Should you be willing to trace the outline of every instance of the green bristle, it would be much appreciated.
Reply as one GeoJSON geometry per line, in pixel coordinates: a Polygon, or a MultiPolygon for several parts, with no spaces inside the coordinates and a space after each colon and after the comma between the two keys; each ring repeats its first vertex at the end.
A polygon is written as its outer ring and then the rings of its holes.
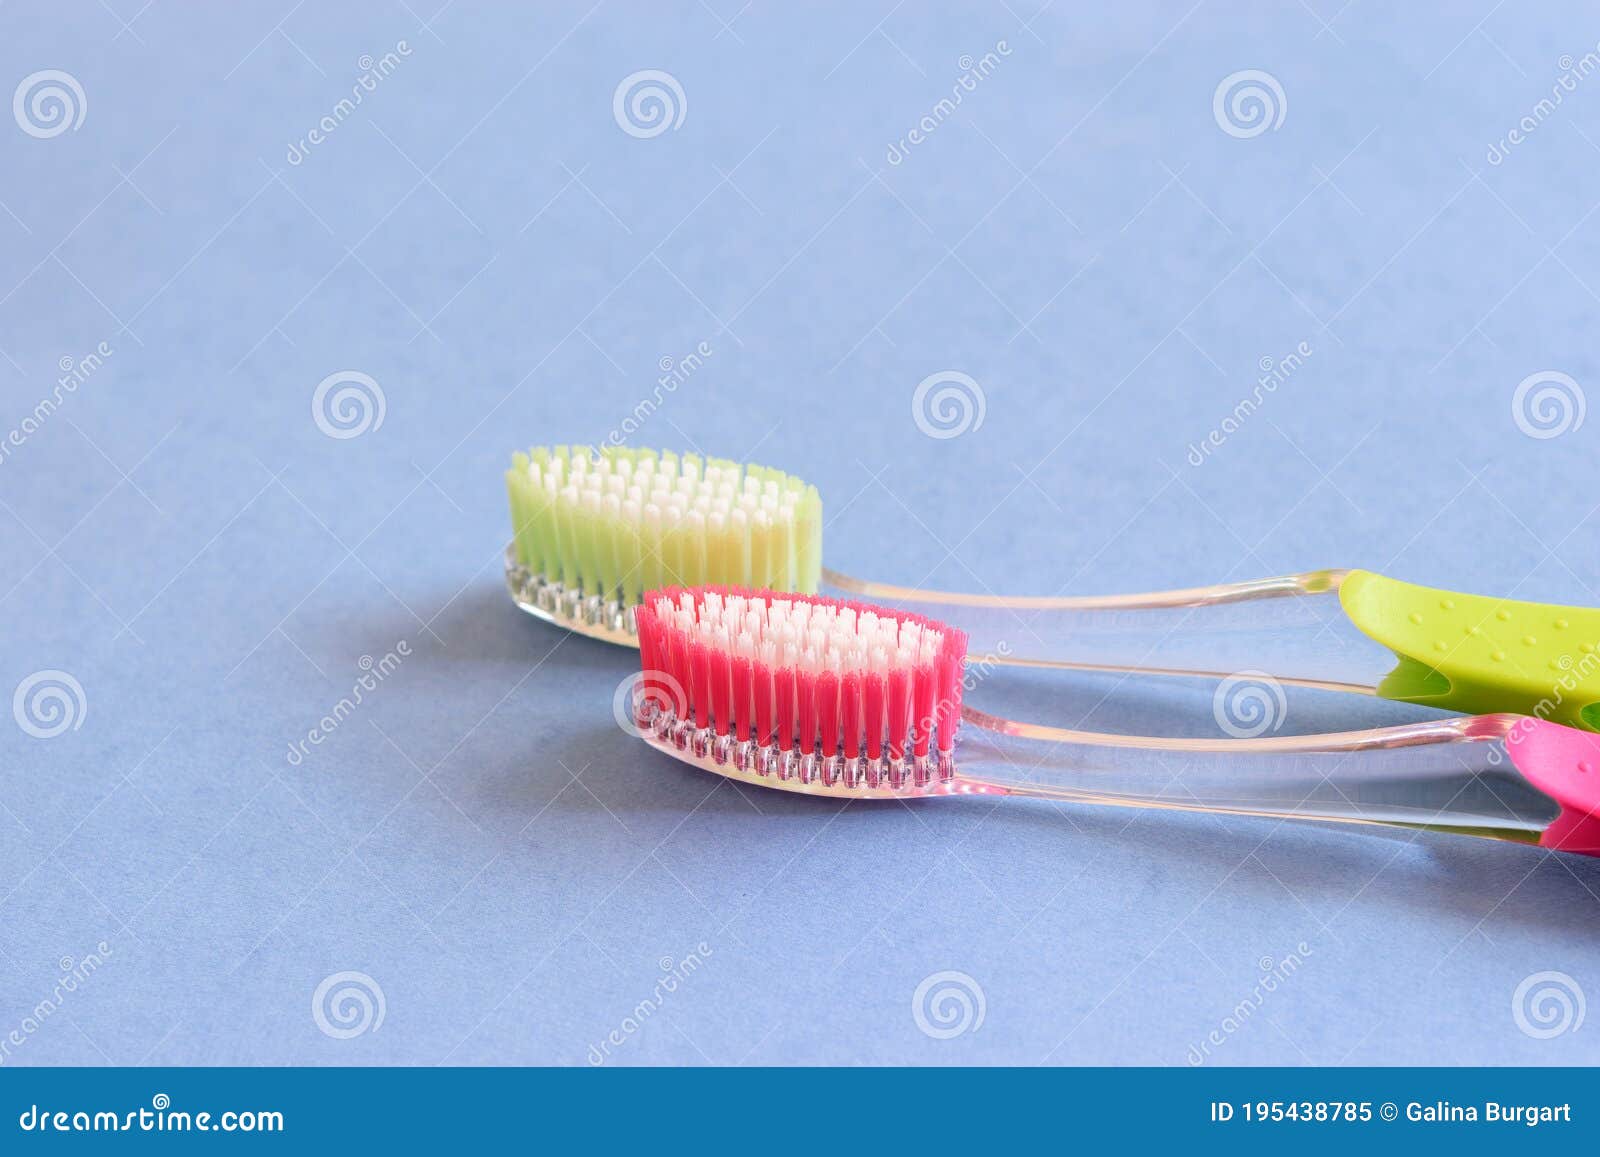
{"type": "Polygon", "coordinates": [[[777,556],[775,560],[774,589],[785,591],[795,591],[797,570],[796,563],[797,554],[794,523],[780,519],[775,525],[775,540],[777,556]]]}
{"type": "Polygon", "coordinates": [[[775,547],[771,522],[764,522],[759,512],[750,527],[750,565],[751,585],[760,588],[770,588],[774,586],[773,580],[775,547]]]}
{"type": "Polygon", "coordinates": [[[703,546],[704,582],[708,584],[725,584],[742,581],[731,577],[733,570],[729,556],[728,528],[725,524],[718,526],[715,520],[707,519],[705,532],[700,536],[703,546]]]}
{"type": "Polygon", "coordinates": [[[751,541],[749,518],[742,512],[735,512],[726,529],[729,577],[726,581],[731,584],[742,585],[752,584],[753,578],[751,541]]]}
{"type": "Polygon", "coordinates": [[[515,469],[505,471],[505,479],[512,522],[513,542],[518,562],[527,568],[531,562],[528,538],[530,517],[519,488],[519,472],[515,469]]]}
{"type": "Polygon", "coordinates": [[[579,571],[583,586],[583,593],[588,597],[602,594],[601,541],[602,537],[601,514],[597,509],[585,505],[579,508],[578,515],[574,522],[576,528],[579,556],[579,571]]]}
{"type": "Polygon", "coordinates": [[[593,529],[593,545],[594,569],[592,578],[586,581],[586,592],[599,594],[608,599],[615,596],[619,574],[616,568],[613,519],[602,503],[599,508],[592,511],[590,517],[593,529]]]}
{"type": "Polygon", "coordinates": [[[663,572],[663,578],[668,585],[682,585],[686,583],[684,559],[684,540],[686,536],[681,522],[664,521],[661,536],[661,549],[663,572]]]}
{"type": "Polygon", "coordinates": [[[559,500],[551,504],[555,554],[560,570],[560,582],[569,589],[579,589],[579,551],[574,520],[580,513],[559,500]]]}
{"type": "Polygon", "coordinates": [[[730,584],[814,593],[820,585],[822,510],[817,489],[781,470],[688,452],[683,454],[621,446],[554,445],[516,453],[506,477],[516,559],[531,572],[584,595],[636,605],[645,590],[672,585],[730,584]],[[711,515],[692,508],[705,499],[710,474],[719,493],[731,482],[733,502],[721,506],[713,495],[711,515]],[[662,513],[652,522],[642,507],[654,501],[662,513]],[[649,481],[640,487],[640,466],[649,462],[649,481]],[[631,517],[624,506],[640,504],[631,517]]]}
{"type": "Polygon", "coordinates": [[[814,486],[807,486],[796,508],[796,539],[798,552],[797,561],[796,589],[805,594],[816,594],[820,583],[822,560],[822,512],[820,495],[814,486]]]}
{"type": "Polygon", "coordinates": [[[645,521],[638,526],[641,566],[638,573],[643,590],[656,589],[671,585],[665,564],[664,548],[660,523],[645,521]]]}
{"type": "Polygon", "coordinates": [[[611,599],[621,597],[628,603],[626,596],[620,594],[630,577],[630,572],[636,570],[637,555],[633,548],[628,525],[620,510],[613,511],[608,508],[604,514],[606,532],[605,537],[605,570],[602,577],[606,598],[611,599]]]}
{"type": "Polygon", "coordinates": [[[645,552],[645,539],[640,527],[619,516],[618,550],[619,564],[623,572],[620,579],[621,598],[624,605],[633,605],[641,600],[643,591],[648,588],[645,584],[646,575],[650,573],[650,561],[645,552]]]}
{"type": "Polygon", "coordinates": [[[512,468],[505,473],[509,505],[512,517],[513,537],[518,561],[525,567],[532,565],[531,546],[531,530],[532,510],[527,496],[528,482],[528,457],[520,452],[514,455],[512,468]]]}
{"type": "Polygon", "coordinates": [[[714,581],[710,576],[707,535],[704,519],[691,513],[680,523],[681,531],[679,559],[683,585],[699,586],[714,581]]]}
{"type": "Polygon", "coordinates": [[[526,491],[526,495],[531,513],[529,538],[530,556],[530,569],[539,574],[550,575],[559,567],[559,548],[554,526],[554,505],[550,493],[543,484],[534,484],[530,478],[526,491]]]}

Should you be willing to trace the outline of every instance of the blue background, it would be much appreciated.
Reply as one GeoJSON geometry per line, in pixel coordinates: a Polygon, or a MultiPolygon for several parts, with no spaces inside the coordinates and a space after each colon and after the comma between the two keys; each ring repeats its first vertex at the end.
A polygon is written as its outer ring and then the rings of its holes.
{"type": "MultiPolygon", "coordinates": [[[[310,5],[10,4],[0,14],[0,89],[44,68],[71,72],[87,98],[81,126],[41,140],[0,116],[0,429],[17,429],[71,360],[109,343],[106,362],[0,463],[0,691],[42,670],[70,671],[85,693],[77,727],[49,740],[0,726],[0,1032],[21,1025],[69,961],[108,944],[109,959],[5,1063],[582,1063],[678,960],[706,944],[705,965],[612,1054],[612,1063],[1182,1063],[1257,985],[1260,961],[1308,948],[1304,966],[1213,1053],[1213,1063],[1591,1062],[1594,1029],[1533,1040],[1511,1015],[1518,982],[1549,969],[1600,992],[1600,865],[1476,840],[1009,803],[852,807],[736,788],[647,752],[612,723],[609,703],[633,656],[556,632],[513,609],[501,584],[505,463],[515,446],[601,439],[653,393],[661,359],[714,350],[631,441],[766,462],[813,479],[825,494],[829,564],[886,581],[1019,593],[1135,591],[1343,564],[1485,593],[1595,604],[1597,420],[1543,440],[1518,430],[1512,392],[1541,370],[1595,380],[1600,78],[1588,77],[1498,165],[1487,154],[1600,37],[1582,5],[1120,4],[1112,15],[1068,5],[680,5],[310,5]],[[370,374],[386,398],[383,424],[347,440],[324,436],[310,411],[316,384],[344,369],[370,374]],[[1282,124],[1249,139],[1224,133],[1211,109],[1218,82],[1243,68],[1270,71],[1285,93],[1282,124]],[[918,1031],[911,996],[925,976],[963,971],[984,993],[983,1025],[947,1041],[918,1031]],[[612,118],[613,90],[642,68],[670,71],[686,97],[679,127],[641,140],[612,118]],[[953,369],[981,384],[984,422],[949,440],[924,436],[910,410],[918,382],[953,369]],[[324,977],[365,972],[385,996],[382,1026],[347,1040],[320,1032],[310,1002],[324,977]],[[1202,467],[1185,460],[1274,360],[1306,341],[1314,354],[1202,467]],[[400,639],[412,655],[300,766],[285,754],[400,639]],[[411,54],[298,164],[287,152],[356,85],[359,63],[404,41],[411,54]],[[1010,53],[901,164],[887,153],[1000,40],[1010,53]]],[[[1211,733],[1210,688],[996,677],[973,702],[1092,726],[1211,733]]],[[[1292,696],[1296,729],[1419,718],[1396,705],[1292,696]]]]}

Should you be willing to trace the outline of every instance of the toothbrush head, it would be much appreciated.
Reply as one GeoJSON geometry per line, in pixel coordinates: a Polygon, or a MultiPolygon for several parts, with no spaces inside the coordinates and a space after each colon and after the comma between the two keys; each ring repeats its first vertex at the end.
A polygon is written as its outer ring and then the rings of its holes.
{"type": "Polygon", "coordinates": [[[514,538],[506,553],[507,583],[519,605],[536,616],[584,634],[626,645],[638,646],[634,612],[646,589],[725,583],[808,594],[816,592],[821,574],[821,501],[816,488],[776,469],[695,455],[616,447],[574,446],[535,447],[515,456],[507,477],[514,538]]]}
{"type": "Polygon", "coordinates": [[[763,786],[850,798],[900,798],[961,792],[955,771],[954,744],[961,713],[966,634],[921,616],[848,601],[730,587],[650,590],[636,614],[643,670],[635,689],[634,724],[650,744],[704,769],[763,786]]]}

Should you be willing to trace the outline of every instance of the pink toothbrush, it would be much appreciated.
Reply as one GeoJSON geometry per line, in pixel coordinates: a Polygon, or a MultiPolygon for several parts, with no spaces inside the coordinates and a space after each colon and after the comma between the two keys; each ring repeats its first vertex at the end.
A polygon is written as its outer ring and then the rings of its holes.
{"type": "Polygon", "coordinates": [[[1353,732],[1240,740],[1174,739],[1090,733],[1010,721],[962,705],[965,634],[917,614],[847,601],[725,587],[648,591],[636,616],[643,668],[635,698],[635,725],[650,745],[696,767],[753,785],[846,799],[897,799],[978,794],[1031,796],[1072,802],[1448,831],[1600,855],[1600,736],[1525,716],[1493,714],[1353,732]]]}

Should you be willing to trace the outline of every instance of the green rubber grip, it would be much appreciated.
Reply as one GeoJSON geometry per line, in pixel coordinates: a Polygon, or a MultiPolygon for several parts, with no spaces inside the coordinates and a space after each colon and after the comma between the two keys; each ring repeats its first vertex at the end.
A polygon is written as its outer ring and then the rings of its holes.
{"type": "Polygon", "coordinates": [[[1376,688],[1382,697],[1474,714],[1513,712],[1600,732],[1600,609],[1551,605],[1468,595],[1406,583],[1356,569],[1345,577],[1338,591],[1344,612],[1363,633],[1394,652],[1400,662],[1376,688]]]}

